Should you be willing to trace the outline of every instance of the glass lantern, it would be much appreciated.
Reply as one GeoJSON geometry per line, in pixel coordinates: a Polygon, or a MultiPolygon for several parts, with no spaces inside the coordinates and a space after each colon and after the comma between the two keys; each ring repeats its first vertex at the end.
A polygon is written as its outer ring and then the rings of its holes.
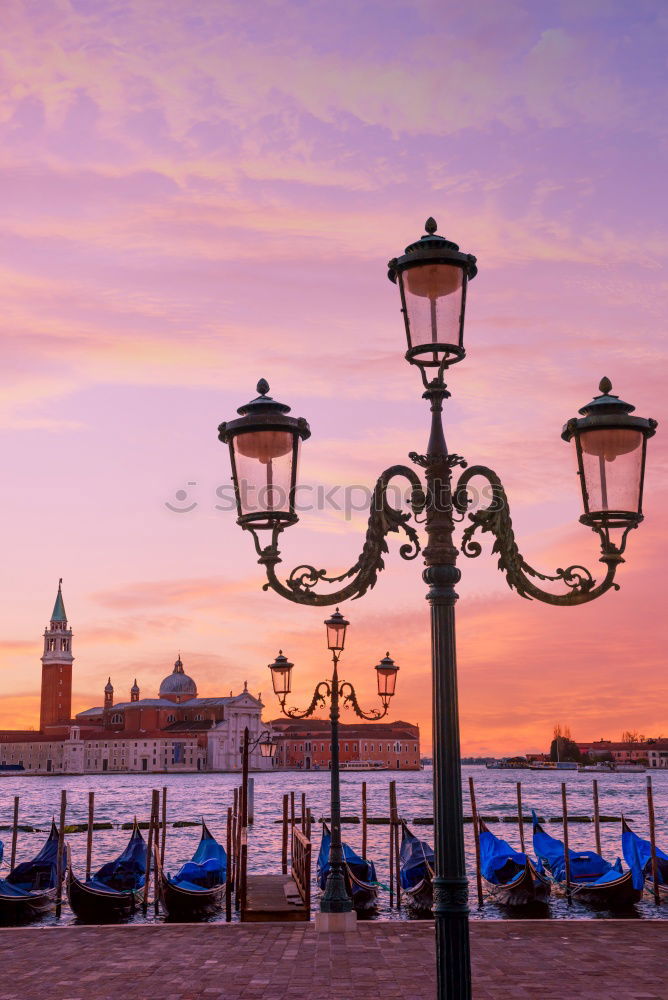
{"type": "Polygon", "coordinates": [[[477,274],[476,257],[460,252],[458,245],[436,234],[436,222],[430,217],[425,225],[426,235],[406,248],[404,255],[389,262],[388,278],[399,285],[408,348],[405,359],[423,369],[436,368],[443,369],[463,359],[465,353],[463,340],[467,282],[477,274]]]}
{"type": "Polygon", "coordinates": [[[599,386],[600,394],[579,410],[583,417],[570,420],[563,429],[562,438],[567,441],[574,439],[583,499],[584,513],[579,520],[596,529],[622,528],[627,530],[643,520],[642,506],[644,473],[647,439],[655,433],[656,421],[631,415],[635,407],[611,393],[612,385],[609,379],[603,377],[599,386]]]}
{"type": "Polygon", "coordinates": [[[323,623],[326,625],[327,643],[329,649],[334,652],[340,652],[344,649],[346,633],[349,623],[341,614],[338,607],[333,615],[323,623]]]}
{"type": "Polygon", "coordinates": [[[273,663],[268,665],[271,672],[274,693],[282,700],[291,692],[291,674],[294,664],[287,659],[280,650],[278,655],[273,663]]]}
{"type": "Polygon", "coordinates": [[[394,696],[396,687],[397,675],[399,668],[390,656],[389,650],[384,657],[375,668],[377,675],[378,693],[385,707],[387,707],[389,700],[394,696]]]}
{"type": "Polygon", "coordinates": [[[219,439],[229,446],[239,525],[256,529],[268,529],[293,523],[297,520],[294,505],[300,443],[311,435],[306,420],[287,416],[291,408],[268,397],[269,384],[262,378],[257,385],[258,397],[238,409],[241,418],[219,425],[219,439]]]}

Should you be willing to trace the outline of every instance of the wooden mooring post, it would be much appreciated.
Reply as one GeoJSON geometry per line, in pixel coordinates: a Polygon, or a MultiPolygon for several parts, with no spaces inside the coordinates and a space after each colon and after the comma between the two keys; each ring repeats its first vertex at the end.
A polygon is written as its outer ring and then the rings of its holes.
{"type": "Polygon", "coordinates": [[[288,819],[289,797],[287,793],[283,795],[282,833],[282,875],[288,875],[288,819]]]}
{"type": "Polygon", "coordinates": [[[595,837],[596,853],[601,855],[600,819],[599,803],[598,784],[597,779],[593,779],[593,797],[594,815],[595,837]]]}
{"type": "Polygon", "coordinates": [[[167,810],[167,787],[163,785],[162,792],[162,824],[160,848],[160,860],[161,866],[164,866],[165,851],[166,843],[167,810]]]}
{"type": "Polygon", "coordinates": [[[65,829],[67,798],[67,794],[64,788],[61,792],[60,818],[59,822],[58,837],[57,874],[56,903],[56,918],[60,919],[62,907],[62,886],[65,873],[63,870],[63,861],[65,829]]]}
{"type": "Polygon", "coordinates": [[[393,782],[390,782],[389,789],[390,802],[389,843],[389,864],[390,874],[389,897],[389,904],[391,910],[394,905],[394,842],[392,816],[392,786],[393,782]]]}
{"type": "Polygon", "coordinates": [[[88,818],[87,837],[86,860],[86,872],[85,876],[86,880],[90,879],[92,863],[92,854],[94,823],[94,807],[95,795],[94,791],[89,791],[88,796],[88,818]]]}
{"type": "Polygon", "coordinates": [[[567,805],[566,782],[561,782],[562,806],[563,834],[565,864],[566,892],[568,902],[571,903],[571,877],[569,847],[568,824],[568,810],[567,805]]]}
{"type": "Polygon", "coordinates": [[[367,784],[365,780],[362,783],[362,856],[365,860],[367,856],[367,784]]]}
{"type": "Polygon", "coordinates": [[[654,899],[657,906],[660,902],[659,881],[657,857],[656,851],[655,820],[652,781],[651,775],[647,775],[647,796],[648,816],[650,837],[651,859],[654,899]]]}
{"type": "Polygon", "coordinates": [[[16,860],[18,828],[19,808],[20,797],[15,795],[14,800],[12,835],[11,855],[10,860],[10,871],[14,869],[16,860]]]}
{"type": "Polygon", "coordinates": [[[301,827],[302,833],[306,833],[307,818],[306,813],[306,794],[302,790],[301,797],[301,827]]]}
{"type": "Polygon", "coordinates": [[[227,842],[226,846],[227,852],[227,864],[225,894],[225,915],[226,922],[231,922],[232,914],[233,862],[233,815],[232,808],[228,806],[227,815],[227,842]]]}
{"type": "Polygon", "coordinates": [[[146,873],[145,877],[144,894],[142,909],[145,916],[147,912],[151,880],[151,868],[153,861],[154,830],[156,813],[159,807],[158,802],[159,793],[156,788],[152,792],[150,818],[148,831],[146,873]]]}
{"type": "Polygon", "coordinates": [[[469,776],[469,787],[472,815],[476,864],[476,878],[478,903],[482,908],[483,902],[483,892],[480,859],[480,848],[479,835],[480,835],[475,792],[473,776],[469,776]]]}
{"type": "Polygon", "coordinates": [[[517,781],[517,802],[518,822],[518,826],[520,838],[521,852],[525,854],[524,823],[523,814],[521,781],[517,781]]]}

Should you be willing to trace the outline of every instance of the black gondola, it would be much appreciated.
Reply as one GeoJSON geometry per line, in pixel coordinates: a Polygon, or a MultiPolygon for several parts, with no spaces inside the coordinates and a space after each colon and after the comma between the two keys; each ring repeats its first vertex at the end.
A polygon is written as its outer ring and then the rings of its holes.
{"type": "MultiPolygon", "coordinates": [[[[5,879],[0,879],[0,923],[13,924],[37,919],[45,914],[54,905],[57,887],[58,831],[54,822],[52,822],[50,833],[40,852],[30,861],[17,865],[5,879]]],[[[61,869],[64,876],[65,868],[65,856],[61,869]]]]}
{"type": "MultiPolygon", "coordinates": [[[[635,866],[624,873],[619,858],[613,866],[594,851],[569,851],[570,871],[570,894],[573,899],[609,909],[621,909],[632,905],[641,899],[643,891],[643,873],[635,866]]],[[[565,858],[564,844],[544,831],[533,812],[533,843],[535,853],[540,863],[544,866],[554,883],[562,889],[566,889],[565,858]]]]}
{"type": "MultiPolygon", "coordinates": [[[[358,914],[375,912],[378,906],[378,893],[379,885],[377,881],[375,867],[372,862],[357,855],[347,843],[342,844],[344,867],[344,873],[348,892],[351,896],[354,908],[358,914]]],[[[324,892],[330,867],[331,832],[324,823],[321,844],[317,862],[317,878],[320,889],[324,892]]]]}
{"type": "Polygon", "coordinates": [[[399,857],[400,865],[400,884],[405,896],[406,905],[415,912],[427,913],[431,912],[433,905],[433,884],[435,861],[433,848],[425,841],[421,840],[410,831],[406,824],[402,822],[402,838],[399,857]]]}
{"type": "Polygon", "coordinates": [[[551,884],[547,875],[537,867],[525,853],[516,851],[508,843],[491,832],[483,821],[479,819],[480,843],[480,866],[483,882],[490,897],[503,906],[528,906],[547,903],[551,890],[551,884]]]}
{"type": "Polygon", "coordinates": [[[101,923],[122,920],[132,915],[144,895],[147,855],[147,847],[136,822],[132,834],[124,851],[114,860],[101,867],[90,879],[83,881],[76,877],[69,864],[67,876],[67,890],[70,907],[78,918],[84,922],[101,923]]]}
{"type": "Polygon", "coordinates": [[[174,876],[165,873],[156,855],[156,863],[158,875],[160,899],[169,918],[186,921],[203,918],[210,915],[220,908],[224,899],[227,870],[227,857],[225,849],[212,835],[202,820],[202,834],[197,850],[190,861],[184,864],[174,876]]]}

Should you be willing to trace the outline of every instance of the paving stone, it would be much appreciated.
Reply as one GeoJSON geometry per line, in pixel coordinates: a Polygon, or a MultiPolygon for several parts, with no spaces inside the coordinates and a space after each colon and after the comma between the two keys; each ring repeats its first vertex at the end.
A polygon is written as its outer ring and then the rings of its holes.
{"type": "MultiPolygon", "coordinates": [[[[433,926],[427,921],[397,927],[396,922],[375,921],[344,935],[316,934],[313,925],[158,925],[106,927],[13,928],[0,930],[1,1000],[45,1000],[44,983],[48,983],[48,1000],[166,1000],[426,1000],[431,1000],[435,990],[433,926]],[[57,955],[57,977],[53,977],[53,958],[57,955]]],[[[664,958],[668,945],[668,923],[661,921],[589,921],[572,922],[477,921],[470,926],[475,1000],[592,1000],[668,1000],[664,958]]]]}

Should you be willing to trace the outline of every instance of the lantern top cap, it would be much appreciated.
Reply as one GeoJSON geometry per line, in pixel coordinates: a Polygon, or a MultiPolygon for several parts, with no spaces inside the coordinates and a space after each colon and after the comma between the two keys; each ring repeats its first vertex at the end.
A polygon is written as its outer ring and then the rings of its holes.
{"type": "Polygon", "coordinates": [[[350,624],[340,612],[339,608],[337,607],[335,612],[324,622],[325,625],[333,627],[340,627],[347,626],[350,624]]]}
{"type": "Polygon", "coordinates": [[[256,385],[256,390],[259,394],[256,398],[238,408],[237,412],[241,415],[257,414],[264,413],[288,413],[291,409],[289,405],[280,403],[267,395],[270,387],[266,379],[261,378],[256,385]]]}
{"type": "Polygon", "coordinates": [[[280,649],[279,652],[275,660],[273,665],[285,666],[288,665],[293,666],[280,649]]]}
{"type": "Polygon", "coordinates": [[[635,410],[635,406],[622,400],[616,395],[612,393],[612,385],[611,380],[607,377],[603,377],[599,384],[599,389],[600,395],[596,396],[588,403],[578,410],[583,415],[631,413],[635,410]]]}
{"type": "Polygon", "coordinates": [[[397,273],[409,267],[432,263],[444,263],[458,266],[465,270],[469,278],[473,278],[477,272],[476,259],[474,255],[461,252],[458,244],[436,233],[437,225],[436,220],[430,216],[426,221],[425,226],[426,234],[406,247],[404,253],[401,257],[392,259],[388,264],[388,278],[396,283],[397,273]]]}
{"type": "Polygon", "coordinates": [[[385,657],[381,659],[377,667],[377,668],[390,668],[398,670],[399,669],[395,663],[395,661],[390,657],[389,650],[385,657]]]}

